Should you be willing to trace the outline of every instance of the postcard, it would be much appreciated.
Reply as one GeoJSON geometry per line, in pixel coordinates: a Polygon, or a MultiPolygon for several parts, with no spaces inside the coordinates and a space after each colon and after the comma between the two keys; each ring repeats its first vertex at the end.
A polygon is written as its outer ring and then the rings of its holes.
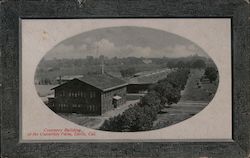
{"type": "Polygon", "coordinates": [[[95,18],[89,19],[21,19],[21,38],[20,42],[21,52],[20,61],[21,65],[20,98],[21,102],[20,115],[20,142],[124,142],[185,141],[232,141],[232,69],[231,40],[231,20],[226,18],[95,18]]]}

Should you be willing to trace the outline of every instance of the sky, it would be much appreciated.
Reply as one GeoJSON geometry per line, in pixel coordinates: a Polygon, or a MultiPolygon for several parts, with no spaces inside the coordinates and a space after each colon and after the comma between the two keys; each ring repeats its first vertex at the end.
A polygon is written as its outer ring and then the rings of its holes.
{"type": "Polygon", "coordinates": [[[145,27],[125,26],[120,27],[115,27],[103,28],[81,33],[81,34],[74,36],[63,41],[49,51],[44,57],[46,60],[55,58],[60,59],[66,58],[67,59],[73,59],[86,58],[86,56],[90,56],[99,57],[101,54],[110,58],[115,57],[115,56],[119,58],[126,57],[137,57],[154,58],[169,57],[171,58],[184,57],[192,55],[207,56],[207,55],[201,48],[191,41],[180,36],[160,30],[145,27]]]}

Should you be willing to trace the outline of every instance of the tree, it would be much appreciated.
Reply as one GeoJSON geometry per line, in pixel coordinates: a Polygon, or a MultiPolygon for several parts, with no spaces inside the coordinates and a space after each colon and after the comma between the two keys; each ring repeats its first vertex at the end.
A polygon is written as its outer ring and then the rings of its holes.
{"type": "Polygon", "coordinates": [[[207,67],[206,66],[205,62],[203,61],[204,60],[199,59],[195,60],[192,64],[192,68],[198,68],[199,69],[207,67]]]}
{"type": "Polygon", "coordinates": [[[136,72],[135,68],[133,67],[129,68],[128,68],[120,71],[121,75],[123,76],[121,77],[126,77],[133,76],[136,72]]]}
{"type": "Polygon", "coordinates": [[[173,85],[174,88],[178,88],[182,90],[184,89],[189,75],[190,71],[189,69],[180,69],[182,70],[178,70],[171,73],[167,76],[167,78],[160,81],[158,82],[167,82],[173,85]]]}
{"type": "Polygon", "coordinates": [[[205,77],[209,79],[210,83],[211,83],[217,79],[218,73],[217,69],[214,67],[207,67],[205,70],[205,74],[204,72],[205,77]]]}
{"type": "Polygon", "coordinates": [[[175,68],[176,66],[176,65],[175,61],[171,60],[167,62],[167,67],[171,68],[175,68]]]}
{"type": "Polygon", "coordinates": [[[164,106],[165,106],[166,102],[169,106],[170,105],[174,103],[177,103],[180,99],[181,95],[180,94],[180,90],[178,88],[174,88],[173,85],[168,82],[159,82],[161,83],[157,83],[153,88],[153,90],[157,92],[159,97],[161,101],[161,105],[164,106]]]}
{"type": "Polygon", "coordinates": [[[184,68],[185,67],[185,63],[184,62],[180,60],[181,61],[178,61],[176,66],[179,68],[184,68]]]}
{"type": "Polygon", "coordinates": [[[141,100],[141,104],[140,105],[145,107],[146,111],[149,110],[150,110],[150,114],[148,111],[148,113],[153,119],[154,121],[157,117],[157,113],[161,110],[162,106],[161,104],[161,100],[157,93],[158,92],[152,91],[149,92],[149,93],[144,96],[141,100]]]}
{"type": "Polygon", "coordinates": [[[92,56],[87,56],[86,59],[87,64],[91,64],[90,65],[94,63],[94,57],[92,56]]]}

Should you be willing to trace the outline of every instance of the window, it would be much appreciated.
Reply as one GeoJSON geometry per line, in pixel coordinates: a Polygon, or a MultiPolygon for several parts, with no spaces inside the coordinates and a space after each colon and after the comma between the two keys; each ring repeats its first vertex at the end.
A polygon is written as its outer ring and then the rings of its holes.
{"type": "Polygon", "coordinates": [[[90,98],[95,98],[95,94],[96,96],[95,91],[91,91],[90,94],[90,98]]]}
{"type": "Polygon", "coordinates": [[[90,98],[95,98],[95,94],[96,96],[95,92],[96,91],[90,91],[90,98]]]}
{"type": "Polygon", "coordinates": [[[95,105],[91,105],[89,106],[90,110],[90,111],[94,112],[96,108],[95,109],[95,105]]]}

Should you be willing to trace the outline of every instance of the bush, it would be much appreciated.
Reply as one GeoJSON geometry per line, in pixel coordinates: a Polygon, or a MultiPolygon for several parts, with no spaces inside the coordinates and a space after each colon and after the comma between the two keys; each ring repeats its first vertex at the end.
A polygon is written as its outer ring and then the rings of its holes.
{"type": "Polygon", "coordinates": [[[156,94],[158,93],[154,91],[150,91],[149,93],[144,96],[141,100],[141,104],[139,105],[143,106],[143,105],[156,109],[158,111],[160,110],[161,106],[161,100],[158,94],[156,94]]]}
{"type": "Polygon", "coordinates": [[[154,118],[156,118],[157,113],[156,110],[151,110],[155,108],[152,108],[148,106],[141,106],[140,104],[136,104],[135,106],[124,111],[124,113],[122,114],[109,119],[109,120],[104,122],[104,123],[100,129],[102,130],[120,132],[126,132],[143,131],[152,129],[154,118]]]}

